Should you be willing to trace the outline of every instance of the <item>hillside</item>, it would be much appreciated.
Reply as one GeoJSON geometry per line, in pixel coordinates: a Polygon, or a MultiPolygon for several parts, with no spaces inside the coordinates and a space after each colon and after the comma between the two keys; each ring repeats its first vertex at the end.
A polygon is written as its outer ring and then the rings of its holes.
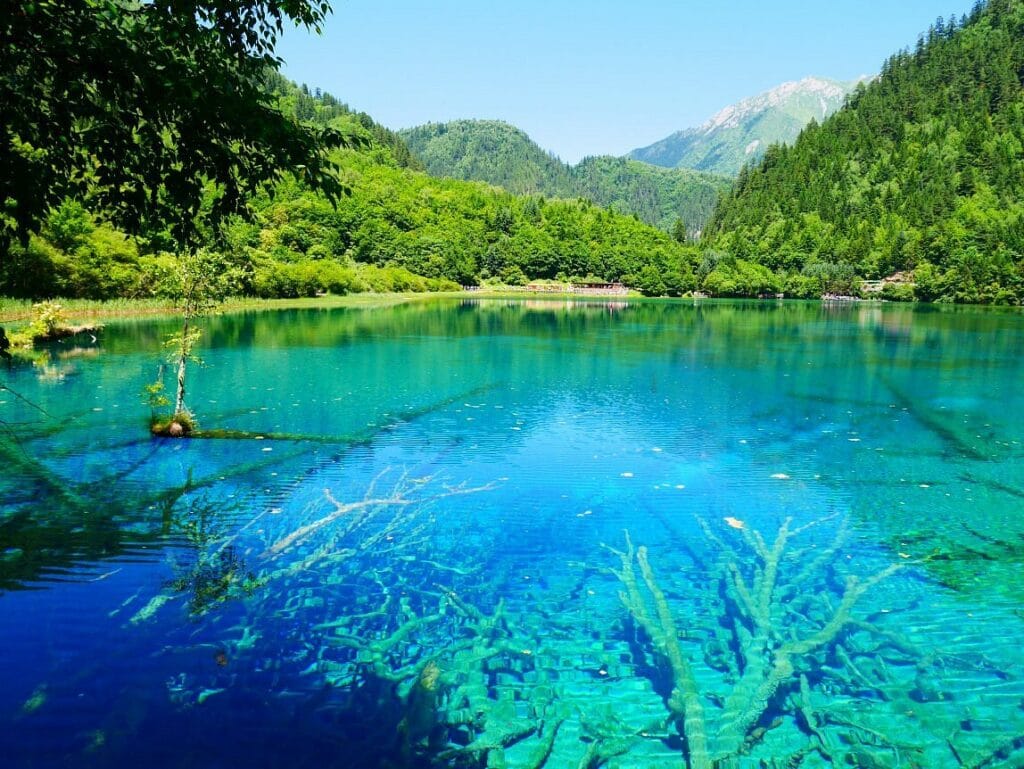
{"type": "Polygon", "coordinates": [[[266,73],[266,89],[277,98],[279,108],[301,122],[322,126],[333,125],[336,121],[358,126],[358,130],[365,131],[372,139],[374,145],[385,150],[390,158],[401,167],[422,171],[425,167],[410,151],[403,139],[395,132],[379,124],[368,113],[356,111],[329,93],[323,93],[318,88],[311,92],[305,84],[299,86],[272,69],[266,73]]]}
{"type": "Polygon", "coordinates": [[[457,179],[483,181],[518,194],[536,194],[558,198],[582,197],[625,214],[634,214],[647,223],[669,230],[681,218],[688,233],[698,234],[709,217],[719,194],[728,188],[728,180],[683,169],[661,169],[639,162],[605,156],[588,158],[573,167],[539,147],[524,131],[501,121],[460,120],[441,124],[430,124],[400,131],[400,135],[432,175],[457,179]]]}
{"type": "Polygon", "coordinates": [[[970,17],[932,26],[913,51],[905,50],[888,59],[878,80],[858,89],[848,105],[821,126],[811,124],[792,147],[771,149],[759,166],[740,176],[734,192],[723,200],[709,228],[707,244],[793,275],[848,270],[870,278],[913,269],[918,299],[949,301],[1019,303],[1024,297],[1024,94],[1020,74],[1024,68],[1024,1],[993,0],[976,6],[970,17]]]}
{"type": "MultiPolygon", "coordinates": [[[[679,294],[694,287],[695,250],[651,226],[580,199],[556,200],[514,194],[483,183],[434,178],[422,172],[400,137],[332,97],[278,79],[270,81],[282,111],[296,118],[328,125],[355,139],[357,148],[337,151],[333,158],[348,192],[335,206],[289,175],[251,200],[252,221],[238,219],[228,224],[221,239],[211,239],[207,246],[220,250],[244,277],[243,292],[269,297],[307,296],[322,292],[437,290],[489,279],[521,284],[530,279],[578,276],[620,281],[657,293],[679,294]]],[[[174,257],[162,251],[162,234],[132,240],[91,216],[79,202],[68,201],[52,214],[43,234],[11,252],[10,268],[0,276],[0,295],[38,298],[52,296],[102,298],[149,296],[174,257]]]]}
{"type": "Polygon", "coordinates": [[[516,194],[543,194],[554,197],[572,197],[572,183],[568,166],[533,142],[525,132],[503,121],[491,120],[461,120],[448,123],[431,123],[398,132],[429,173],[439,177],[486,182],[516,194]]]}
{"type": "Polygon", "coordinates": [[[680,131],[649,146],[632,151],[628,157],[648,163],[669,168],[687,168],[735,177],[744,164],[759,160],[770,145],[777,143],[791,143],[811,120],[821,122],[837,110],[859,81],[845,82],[813,77],[785,83],[769,91],[726,107],[700,126],[680,131]]]}
{"type": "Polygon", "coordinates": [[[719,197],[729,189],[731,182],[722,177],[691,171],[687,169],[665,169],[630,159],[607,156],[596,156],[584,159],[570,170],[575,194],[622,213],[636,215],[643,221],[665,230],[673,230],[681,220],[688,235],[698,236],[713,212],[719,197]]]}

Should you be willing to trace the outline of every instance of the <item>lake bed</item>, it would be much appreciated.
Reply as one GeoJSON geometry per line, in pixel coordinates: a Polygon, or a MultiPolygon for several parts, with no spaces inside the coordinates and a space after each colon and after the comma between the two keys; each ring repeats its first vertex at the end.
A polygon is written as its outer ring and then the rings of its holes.
{"type": "Polygon", "coordinates": [[[188,401],[203,429],[244,432],[248,439],[152,439],[141,392],[154,376],[169,322],[114,323],[89,347],[54,346],[47,360],[7,371],[0,402],[6,472],[0,480],[0,656],[6,664],[0,699],[0,745],[15,767],[423,766],[552,767],[1015,766],[1024,745],[1024,606],[1024,359],[1024,316],[1014,311],[862,304],[445,299],[387,307],[241,313],[204,320],[203,367],[190,370],[188,401]]]}

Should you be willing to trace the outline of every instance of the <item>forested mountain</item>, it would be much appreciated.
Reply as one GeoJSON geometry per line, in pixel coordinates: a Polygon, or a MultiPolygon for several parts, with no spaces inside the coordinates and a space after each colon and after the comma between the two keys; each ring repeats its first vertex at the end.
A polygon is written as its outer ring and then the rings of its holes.
{"type": "Polygon", "coordinates": [[[582,197],[620,212],[636,215],[646,222],[668,230],[681,219],[685,230],[691,234],[698,234],[711,214],[718,196],[728,187],[728,181],[720,177],[681,169],[661,169],[639,162],[605,156],[588,158],[572,167],[540,147],[523,131],[502,121],[462,120],[446,123],[425,125],[398,132],[431,174],[450,178],[483,181],[519,194],[537,194],[560,198],[582,197]]]}
{"type": "Polygon", "coordinates": [[[323,126],[330,125],[339,119],[357,124],[372,137],[374,144],[387,149],[391,157],[399,166],[416,170],[425,170],[421,162],[412,155],[403,139],[395,132],[377,123],[366,112],[357,112],[330,94],[322,92],[318,87],[312,92],[305,84],[298,86],[276,71],[268,71],[266,75],[266,88],[277,98],[280,109],[300,122],[323,126]]]}
{"type": "MultiPolygon", "coordinates": [[[[326,125],[352,138],[353,149],[338,150],[332,158],[349,193],[334,205],[290,174],[249,201],[255,219],[230,221],[221,238],[211,238],[206,246],[220,251],[244,276],[244,291],[262,296],[301,296],[327,291],[336,292],[447,289],[489,278],[521,284],[529,279],[579,276],[622,281],[654,293],[678,293],[695,288],[696,249],[647,224],[581,200],[547,200],[541,196],[518,196],[483,183],[434,178],[420,171],[401,138],[332,98],[275,78],[270,81],[280,109],[293,117],[326,125]]],[[[52,214],[41,236],[32,238],[27,247],[14,246],[0,281],[0,295],[35,297],[57,296],[99,298],[148,296],[175,256],[163,251],[166,241],[156,232],[149,238],[130,239],[91,216],[78,201],[67,201],[52,214]]]]}
{"type": "Polygon", "coordinates": [[[432,123],[398,131],[412,152],[421,161],[428,172],[435,176],[484,182],[501,187],[515,194],[543,194],[554,197],[572,197],[569,167],[552,154],[542,149],[523,131],[503,121],[491,120],[459,120],[446,123],[432,123]]]}
{"type": "Polygon", "coordinates": [[[699,127],[682,130],[649,146],[631,151],[629,157],[651,164],[672,168],[688,168],[735,177],[743,165],[760,159],[769,146],[776,143],[791,143],[811,120],[822,121],[838,109],[859,81],[845,82],[813,77],[785,83],[769,91],[726,107],[699,127]]]}
{"type": "Polygon", "coordinates": [[[687,169],[665,169],[630,159],[607,156],[592,156],[584,159],[570,170],[575,194],[622,213],[635,214],[643,221],[680,235],[698,236],[708,220],[720,196],[729,189],[731,182],[723,177],[691,171],[687,169]]]}
{"type": "Polygon", "coordinates": [[[913,269],[919,299],[975,302],[1020,302],[1024,297],[1024,129],[1024,0],[994,0],[976,5],[969,17],[936,22],[912,49],[891,56],[877,81],[858,87],[849,104],[822,125],[811,124],[792,147],[772,147],[759,166],[740,175],[734,192],[723,200],[709,228],[708,244],[790,274],[829,271],[852,271],[870,278],[913,269]]]}
{"type": "MultiPolygon", "coordinates": [[[[892,290],[893,297],[944,301],[1022,303],[1024,291],[1024,0],[979,2],[968,18],[937,21],[914,48],[891,56],[877,79],[858,85],[845,106],[821,124],[812,120],[792,146],[772,145],[758,164],[744,167],[715,210],[699,245],[683,242],[710,214],[724,178],[599,156],[570,167],[536,146],[525,134],[503,123],[468,121],[395,133],[332,97],[271,75],[267,85],[284,115],[350,136],[349,147],[332,155],[347,193],[335,206],[290,174],[250,199],[254,220],[232,220],[219,238],[210,233],[205,246],[221,251],[245,276],[244,290],[264,296],[310,295],[320,291],[427,290],[492,279],[516,284],[539,278],[593,277],[621,281],[653,295],[699,289],[717,296],[772,294],[812,297],[828,290],[855,291],[859,279],[912,273],[913,284],[892,290]],[[482,178],[503,186],[428,176],[423,170],[482,178]]],[[[10,248],[0,280],[0,294],[16,296],[146,297],[172,259],[167,232],[144,232],[132,240],[89,214],[82,201],[68,200],[53,211],[40,236],[10,248]]],[[[718,120],[722,127],[741,117],[738,110],[718,120]]]]}

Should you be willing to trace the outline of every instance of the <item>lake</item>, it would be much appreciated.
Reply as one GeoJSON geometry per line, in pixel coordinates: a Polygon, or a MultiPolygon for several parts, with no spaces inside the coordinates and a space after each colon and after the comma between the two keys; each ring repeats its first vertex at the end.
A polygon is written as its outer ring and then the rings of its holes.
{"type": "Polygon", "coordinates": [[[95,343],[54,345],[34,363],[5,370],[0,391],[0,661],[0,747],[7,767],[623,767],[1017,767],[1024,764],[1024,316],[1014,311],[848,303],[437,300],[381,308],[284,311],[228,315],[204,320],[203,366],[190,369],[187,400],[209,438],[150,439],[142,390],[156,375],[162,341],[175,325],[162,321],[111,323],[95,343]]]}

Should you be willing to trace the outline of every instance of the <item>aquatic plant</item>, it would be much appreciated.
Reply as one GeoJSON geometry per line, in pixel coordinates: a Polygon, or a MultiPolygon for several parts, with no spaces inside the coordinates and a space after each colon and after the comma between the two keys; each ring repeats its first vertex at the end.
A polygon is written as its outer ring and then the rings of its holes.
{"type": "MultiPolygon", "coordinates": [[[[410,597],[388,598],[379,610],[333,621],[318,628],[329,632],[324,638],[324,651],[316,666],[332,685],[376,693],[378,709],[399,702],[398,712],[393,713],[395,750],[405,763],[418,759],[443,761],[445,765],[503,765],[504,750],[542,730],[542,718],[523,718],[509,700],[493,698],[489,681],[496,671],[515,668],[518,660],[528,659],[521,642],[515,643],[501,602],[488,614],[464,600],[456,591],[439,585],[436,608],[416,610],[410,597]],[[338,651],[349,652],[333,660],[338,651]]],[[[547,744],[544,754],[549,754],[557,727],[552,723],[537,748],[547,744]]],[[[540,696],[534,712],[540,713],[551,700],[540,696]]],[[[538,754],[537,767],[545,761],[538,754]]]]}
{"type": "Polygon", "coordinates": [[[596,769],[616,757],[628,753],[639,741],[646,739],[664,739],[667,725],[664,719],[640,729],[631,728],[615,715],[612,706],[604,705],[580,714],[581,736],[585,737],[586,747],[576,765],[577,769],[596,769]]]}
{"type": "Polygon", "coordinates": [[[209,554],[201,554],[175,578],[167,583],[169,590],[187,595],[189,613],[194,616],[203,614],[218,605],[233,598],[251,595],[264,584],[246,565],[245,561],[233,547],[218,549],[209,554]]]}
{"type": "Polygon", "coordinates": [[[443,498],[488,490],[493,486],[441,485],[441,490],[431,490],[437,481],[433,476],[411,479],[404,472],[387,492],[377,492],[377,483],[392,472],[388,467],[371,482],[363,499],[342,504],[326,489],[323,497],[333,509],[312,521],[273,538],[257,559],[264,567],[250,566],[237,554],[236,542],[272,512],[264,509],[232,532],[217,524],[225,518],[225,507],[209,499],[194,499],[178,504],[186,492],[198,490],[204,483],[191,480],[162,500],[171,532],[183,535],[190,547],[187,559],[171,562],[175,574],[152,599],[129,620],[133,625],[149,620],[166,605],[185,595],[193,615],[201,614],[230,599],[249,597],[272,582],[278,584],[328,565],[335,569],[357,554],[394,555],[423,541],[427,522],[419,520],[431,503],[443,498]]]}
{"type": "Polygon", "coordinates": [[[787,517],[770,546],[759,532],[732,518],[727,522],[745,549],[739,550],[701,521],[701,526],[719,553],[719,587],[723,596],[722,615],[716,623],[714,649],[722,656],[717,665],[728,671],[732,689],[711,709],[705,708],[705,697],[689,657],[680,645],[680,632],[675,615],[649,561],[647,547],[635,547],[627,530],[624,551],[608,547],[619,558],[622,568],[611,570],[621,583],[620,600],[658,658],[670,670],[672,687],[665,704],[680,726],[685,742],[685,755],[691,769],[715,769],[728,766],[762,739],[773,723],[763,723],[773,704],[787,697],[800,680],[798,672],[819,668],[812,654],[835,644],[840,633],[852,620],[851,612],[860,598],[873,586],[894,573],[900,565],[892,565],[865,579],[848,575],[838,607],[826,603],[812,614],[794,597],[807,589],[810,581],[833,559],[846,533],[842,527],[833,542],[812,559],[787,551],[790,540],[820,523],[816,521],[794,529],[787,517]]]}
{"type": "MultiPolygon", "coordinates": [[[[179,594],[186,598],[190,616],[197,617],[230,600],[250,596],[265,584],[248,566],[236,547],[229,542],[220,523],[225,513],[224,506],[201,497],[174,511],[173,504],[169,508],[171,531],[183,537],[187,548],[184,556],[172,560],[175,577],[164,583],[171,595],[161,594],[156,598],[171,598],[179,594]]],[[[156,609],[167,601],[158,601],[156,609]]]]}
{"type": "Polygon", "coordinates": [[[409,554],[380,560],[371,551],[358,553],[356,560],[340,562],[356,571],[348,578],[376,586],[386,597],[378,608],[325,622],[314,629],[322,633],[316,661],[307,672],[322,675],[334,690],[345,693],[338,704],[348,722],[353,718],[368,720],[365,728],[375,731],[374,747],[404,765],[495,767],[510,765],[539,769],[548,761],[567,711],[559,705],[554,687],[517,685],[514,696],[507,685],[495,687],[495,681],[521,681],[535,669],[534,642],[516,633],[501,600],[489,612],[478,607],[453,588],[429,582],[431,573],[444,572],[456,579],[470,573],[409,554]],[[506,753],[516,750],[516,759],[509,764],[506,753]]]}
{"type": "Polygon", "coordinates": [[[531,652],[515,641],[505,615],[504,603],[500,602],[490,616],[464,601],[452,591],[444,591],[454,608],[464,617],[469,637],[451,647],[449,661],[450,671],[444,680],[449,687],[446,707],[440,719],[449,729],[448,741],[457,746],[439,754],[438,759],[460,765],[481,763],[490,769],[506,765],[506,750],[534,735],[541,735],[531,754],[529,766],[533,769],[544,765],[551,751],[554,739],[565,715],[554,703],[555,696],[552,690],[536,687],[519,706],[510,697],[494,696],[490,682],[496,676],[514,671],[521,673],[525,665],[532,667],[531,652]]]}

